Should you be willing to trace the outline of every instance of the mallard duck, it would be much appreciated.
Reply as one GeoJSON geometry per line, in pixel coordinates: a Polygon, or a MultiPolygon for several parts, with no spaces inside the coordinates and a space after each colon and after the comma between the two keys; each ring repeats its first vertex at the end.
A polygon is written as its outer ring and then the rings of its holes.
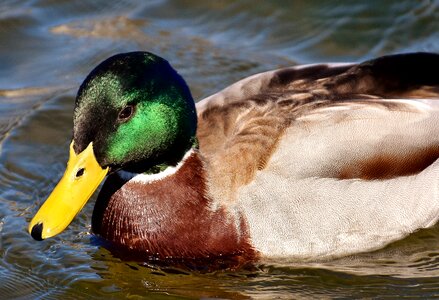
{"type": "Polygon", "coordinates": [[[386,56],[357,64],[320,64],[291,67],[262,73],[246,78],[195,104],[187,84],[165,59],[148,52],[131,52],[112,56],[97,66],[80,86],[75,103],[73,134],[68,165],[64,176],[30,223],[29,232],[35,240],[47,239],[63,231],[106,177],[96,201],[92,219],[92,231],[115,247],[143,259],[210,259],[226,257],[247,261],[282,259],[306,261],[334,258],[378,249],[419,229],[435,225],[439,216],[439,114],[435,101],[439,99],[439,54],[415,53],[386,56]]]}

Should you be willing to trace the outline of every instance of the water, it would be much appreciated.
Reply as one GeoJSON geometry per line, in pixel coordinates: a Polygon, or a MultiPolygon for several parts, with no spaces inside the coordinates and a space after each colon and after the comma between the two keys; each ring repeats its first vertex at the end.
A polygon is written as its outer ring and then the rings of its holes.
{"type": "Polygon", "coordinates": [[[136,50],[148,50],[167,58],[186,79],[196,100],[207,96],[245,76],[282,66],[323,61],[358,61],[384,54],[419,50],[439,52],[439,1],[342,1],[296,1],[288,4],[284,1],[257,2],[248,0],[232,1],[132,1],[2,0],[0,7],[0,299],[40,299],[117,298],[229,298],[233,299],[310,298],[391,297],[402,296],[426,298],[439,297],[439,226],[418,232],[381,250],[327,262],[300,264],[276,262],[258,265],[252,270],[203,274],[170,268],[159,268],[120,261],[98,245],[90,232],[93,199],[65,232],[58,237],[42,242],[33,241],[26,231],[27,225],[37,208],[46,198],[64,170],[71,134],[73,102],[77,88],[87,74],[98,62],[115,53],[136,50]]]}

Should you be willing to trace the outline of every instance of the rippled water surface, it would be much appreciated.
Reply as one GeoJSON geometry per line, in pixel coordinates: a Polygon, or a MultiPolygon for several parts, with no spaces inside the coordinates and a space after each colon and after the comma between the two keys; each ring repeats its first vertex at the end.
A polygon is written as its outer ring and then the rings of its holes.
{"type": "Polygon", "coordinates": [[[257,298],[308,298],[405,296],[426,298],[439,297],[439,226],[418,232],[381,250],[333,261],[308,264],[277,263],[258,265],[254,270],[203,274],[173,269],[161,269],[121,261],[99,246],[89,232],[93,201],[85,208],[66,231],[58,237],[42,242],[33,241],[26,231],[28,222],[64,171],[71,131],[74,96],[81,81],[98,62],[115,53],[134,50],[148,50],[167,58],[186,79],[196,99],[200,99],[248,75],[282,66],[323,61],[357,61],[384,54],[421,50],[439,52],[439,1],[433,1],[301,1],[221,1],[87,1],[41,0],[17,1],[0,1],[0,299],[22,298],[60,299],[97,298],[207,298],[212,297],[238,299],[257,298]]]}

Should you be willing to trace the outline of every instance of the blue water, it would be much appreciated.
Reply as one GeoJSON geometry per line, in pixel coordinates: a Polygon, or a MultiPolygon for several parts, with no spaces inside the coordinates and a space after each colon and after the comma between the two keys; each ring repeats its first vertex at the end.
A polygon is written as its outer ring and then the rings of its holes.
{"type": "Polygon", "coordinates": [[[0,2],[0,299],[7,299],[140,298],[225,298],[236,299],[259,298],[334,298],[400,296],[431,298],[439,294],[439,227],[420,231],[379,251],[321,263],[257,265],[255,270],[204,274],[174,269],[162,269],[119,260],[97,244],[90,233],[90,224],[93,201],[81,212],[68,229],[58,237],[42,242],[33,241],[26,231],[28,222],[55,185],[64,170],[71,134],[73,102],[79,84],[96,64],[114,53],[136,50],[147,50],[163,56],[185,77],[196,99],[209,95],[242,78],[261,71],[298,64],[328,61],[336,62],[359,61],[384,54],[413,51],[439,51],[439,1],[292,1],[117,1],[19,0],[0,2]]]}

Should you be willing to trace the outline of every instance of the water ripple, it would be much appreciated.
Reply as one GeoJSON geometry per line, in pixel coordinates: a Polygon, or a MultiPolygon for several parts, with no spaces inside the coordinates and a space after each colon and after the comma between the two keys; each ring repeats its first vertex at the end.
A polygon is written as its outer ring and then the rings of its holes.
{"type": "Polygon", "coordinates": [[[37,298],[43,299],[120,298],[225,298],[229,299],[354,298],[374,298],[402,296],[431,298],[439,296],[439,227],[420,231],[381,250],[331,261],[302,264],[287,262],[265,262],[252,270],[206,274],[159,268],[120,261],[94,242],[89,232],[93,202],[84,208],[66,232],[53,239],[39,243],[32,240],[26,231],[28,222],[60,177],[65,166],[71,134],[73,103],[77,87],[92,68],[106,57],[121,51],[144,50],[155,52],[168,59],[187,80],[196,99],[209,95],[248,75],[284,66],[322,61],[356,61],[378,55],[396,52],[425,50],[439,52],[439,1],[433,1],[321,1],[265,1],[256,3],[250,0],[198,1],[194,0],[118,1],[97,0],[92,2],[59,0],[9,0],[0,2],[0,161],[0,298],[20,299],[37,298]]]}

